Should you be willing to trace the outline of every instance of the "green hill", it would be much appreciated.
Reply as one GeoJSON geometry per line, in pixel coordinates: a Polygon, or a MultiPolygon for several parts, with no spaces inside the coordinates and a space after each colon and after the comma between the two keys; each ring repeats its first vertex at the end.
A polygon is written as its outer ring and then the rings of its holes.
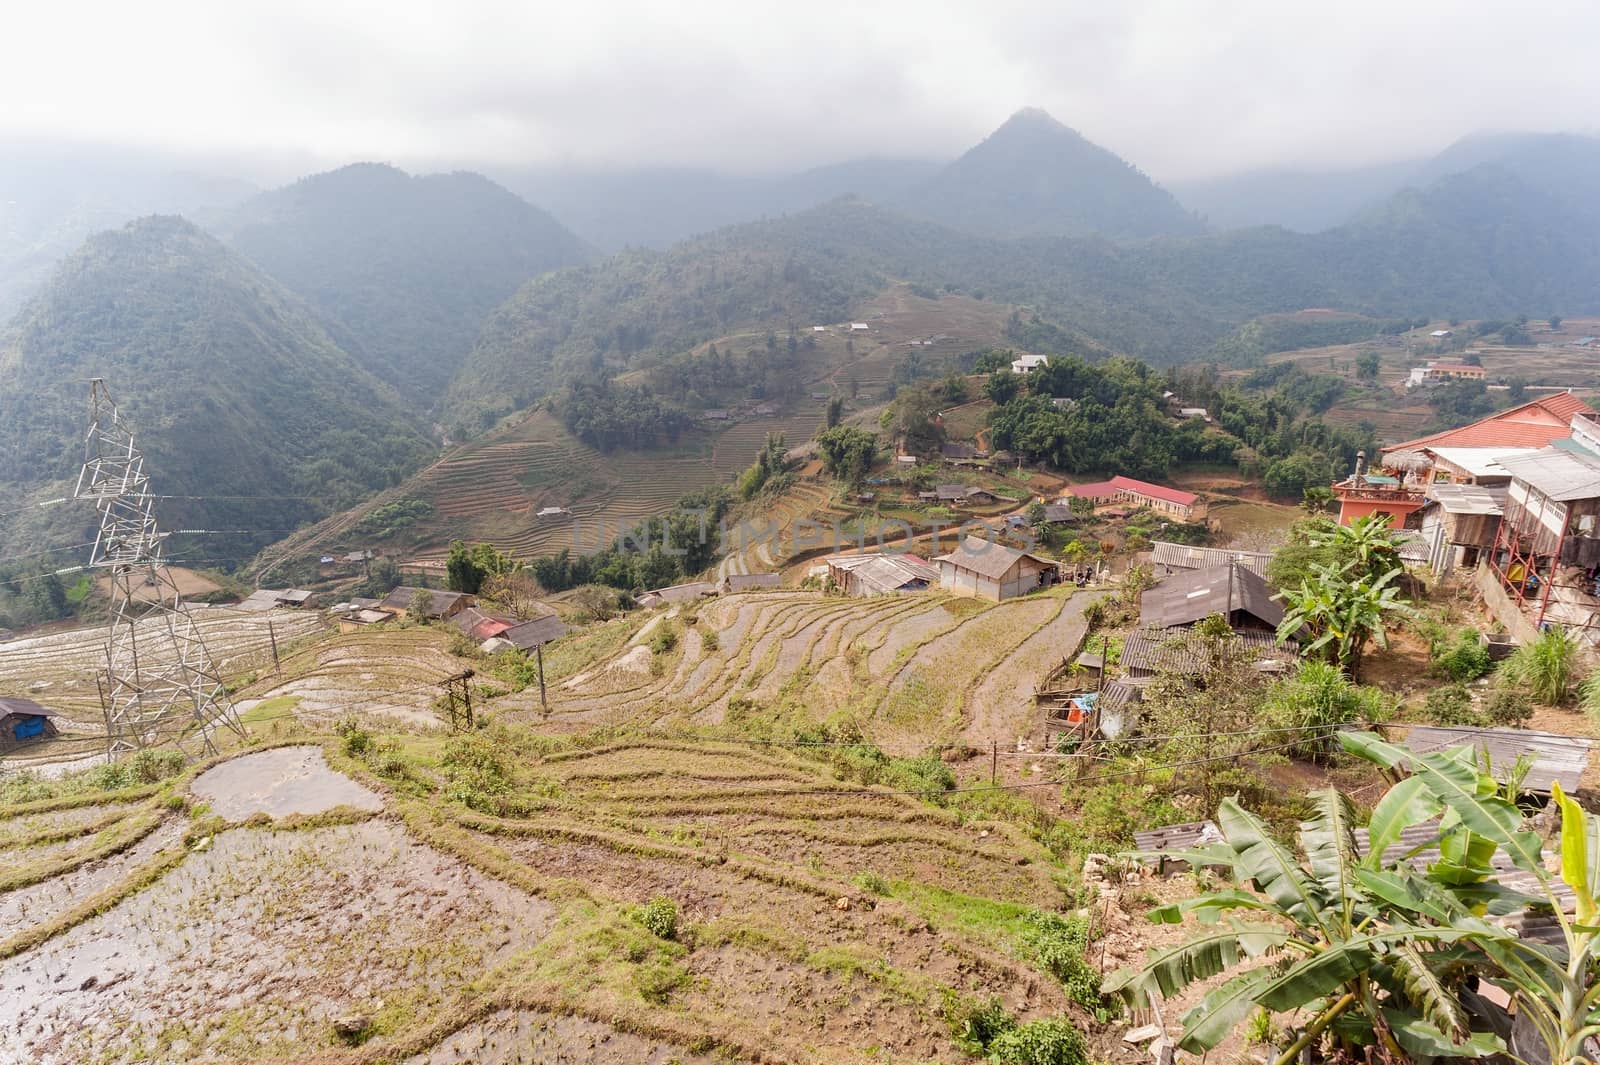
{"type": "Polygon", "coordinates": [[[1204,230],[1200,222],[1137,168],[1038,109],[1021,110],[987,138],[899,202],[905,209],[961,229],[993,236],[1079,236],[1091,234],[1136,239],[1165,234],[1195,234],[1204,230]]]}
{"type": "Polygon", "coordinates": [[[424,410],[432,405],[470,348],[487,315],[525,281],[549,270],[585,262],[591,254],[580,240],[545,213],[480,175],[469,173],[412,176],[384,164],[358,164],[299,180],[293,185],[257,196],[215,223],[215,231],[328,318],[334,337],[365,367],[424,410]]]}
{"type": "MultiPolygon", "coordinates": [[[[72,256],[0,337],[0,497],[6,508],[41,490],[56,490],[77,473],[87,412],[87,378],[103,376],[137,431],[157,493],[229,496],[309,496],[316,501],[261,500],[222,504],[164,504],[161,513],[166,525],[249,526],[261,532],[223,545],[236,556],[276,537],[270,534],[394,483],[432,451],[393,390],[357,365],[328,335],[301,303],[250,263],[182,218],[154,216],[92,238],[72,256]]],[[[91,523],[82,505],[72,505],[56,524],[91,523]]],[[[0,516],[0,542],[16,539],[22,531],[0,516]]]]}

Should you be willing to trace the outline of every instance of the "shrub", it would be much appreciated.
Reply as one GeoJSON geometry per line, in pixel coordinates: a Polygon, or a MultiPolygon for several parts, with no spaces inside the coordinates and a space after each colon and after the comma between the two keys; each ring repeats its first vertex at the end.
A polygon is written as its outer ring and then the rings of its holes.
{"type": "Polygon", "coordinates": [[[335,726],[335,731],[343,738],[343,748],[346,754],[363,760],[371,748],[372,742],[370,733],[359,726],[355,718],[348,716],[339,720],[335,726]]]}
{"type": "Polygon", "coordinates": [[[469,733],[452,737],[445,745],[440,763],[448,783],[445,793],[447,799],[486,813],[496,813],[495,797],[509,791],[512,773],[501,757],[494,741],[488,734],[469,733]]]}
{"type": "Polygon", "coordinates": [[[997,1038],[1017,1027],[1017,1022],[1007,1011],[999,998],[994,997],[985,1002],[962,998],[952,991],[946,991],[944,1014],[954,1040],[963,1051],[975,1056],[985,1055],[997,1038]]]}
{"type": "Polygon", "coordinates": [[[1024,943],[1024,950],[1035,962],[1058,979],[1075,1002],[1092,1010],[1104,1008],[1100,991],[1101,977],[1085,958],[1089,938],[1087,921],[1082,918],[1041,911],[1028,915],[1024,943]]]}
{"type": "Polygon", "coordinates": [[[1474,725],[1478,723],[1478,715],[1473,707],[1470,693],[1464,685],[1453,683],[1436,688],[1427,695],[1423,708],[1424,714],[1431,722],[1441,725],[1474,725]]]}
{"type": "Polygon", "coordinates": [[[1578,648],[1576,640],[1562,628],[1549,628],[1542,632],[1537,641],[1519,647],[1502,666],[1501,675],[1507,683],[1522,686],[1533,700],[1550,705],[1558,705],[1566,700],[1570,692],[1578,648]]]}
{"type": "Polygon", "coordinates": [[[92,790],[118,790],[130,787],[134,781],[126,763],[111,763],[96,767],[87,774],[85,779],[92,790]]]}
{"type": "Polygon", "coordinates": [[[659,963],[636,968],[632,974],[632,980],[641,997],[648,1003],[659,1005],[666,1003],[673,991],[687,983],[689,978],[687,971],[681,966],[668,963],[659,963]]]}
{"type": "Polygon", "coordinates": [[[702,646],[705,651],[710,652],[717,652],[720,648],[720,643],[719,638],[716,632],[708,630],[702,633],[702,646]]]}
{"type": "Polygon", "coordinates": [[[157,751],[151,750],[141,750],[128,762],[128,773],[132,783],[141,784],[151,784],[178,774],[184,768],[184,757],[181,752],[174,750],[157,751]]]}
{"type": "Polygon", "coordinates": [[[650,933],[662,939],[672,940],[677,937],[679,913],[674,901],[664,897],[657,897],[639,909],[638,920],[650,933]]]}
{"type": "Polygon", "coordinates": [[[678,638],[677,630],[673,627],[663,624],[654,635],[651,642],[652,652],[656,655],[662,655],[670,652],[676,647],[678,638]]]}
{"type": "Polygon", "coordinates": [[[1433,664],[1441,675],[1457,683],[1466,683],[1486,675],[1493,669],[1488,650],[1477,632],[1469,629],[1461,632],[1454,642],[1435,647],[1433,653],[1433,664]]]}
{"type": "Polygon", "coordinates": [[[1485,724],[1498,727],[1522,727],[1531,719],[1533,712],[1532,704],[1523,692],[1498,686],[1488,694],[1483,701],[1481,716],[1485,724]]]}
{"type": "Polygon", "coordinates": [[[885,878],[874,872],[869,871],[858,875],[855,879],[856,884],[863,890],[878,896],[887,896],[891,894],[891,886],[885,878]]]}
{"type": "Polygon", "coordinates": [[[999,1065],[1086,1065],[1087,1058],[1086,1044],[1080,1032],[1065,1018],[1050,1018],[1015,1027],[996,1036],[989,1046],[989,1060],[999,1065]]]}

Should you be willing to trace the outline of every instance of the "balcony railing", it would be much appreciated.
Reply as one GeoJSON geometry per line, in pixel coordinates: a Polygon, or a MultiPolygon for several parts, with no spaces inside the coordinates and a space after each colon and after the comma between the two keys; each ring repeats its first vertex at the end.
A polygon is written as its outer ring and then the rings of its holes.
{"type": "Polygon", "coordinates": [[[1397,503],[1414,503],[1419,506],[1425,502],[1425,495],[1421,488],[1410,486],[1354,486],[1347,483],[1341,483],[1333,486],[1336,496],[1342,500],[1358,500],[1397,503]]]}

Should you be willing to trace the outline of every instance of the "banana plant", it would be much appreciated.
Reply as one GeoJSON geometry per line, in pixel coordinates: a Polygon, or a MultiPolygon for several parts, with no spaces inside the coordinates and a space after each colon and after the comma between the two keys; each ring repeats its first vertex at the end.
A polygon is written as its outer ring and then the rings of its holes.
{"type": "Polygon", "coordinates": [[[1385,1060],[1482,1057],[1505,1052],[1509,1023],[1471,989],[1475,978],[1495,983],[1518,1001],[1557,1064],[1584,1062],[1586,1040],[1596,1032],[1596,889],[1600,884],[1600,827],[1556,789],[1563,816],[1561,881],[1579,901],[1572,915],[1565,914],[1555,875],[1544,870],[1540,842],[1492,776],[1481,768],[1471,747],[1419,755],[1363,732],[1340,735],[1345,748],[1387,767],[1412,773],[1390,788],[1361,827],[1347,798],[1332,788],[1314,795],[1315,815],[1300,825],[1296,849],[1278,842],[1263,822],[1229,799],[1216,812],[1222,843],[1162,855],[1226,872],[1233,886],[1151,911],[1151,921],[1176,923],[1192,912],[1200,922],[1200,934],[1182,945],[1153,951],[1142,968],[1112,974],[1104,989],[1138,1008],[1195,984],[1233,973],[1184,1016],[1179,1046],[1196,1055],[1212,1048],[1258,1008],[1295,1016],[1298,1032],[1276,1061],[1288,1065],[1303,1051],[1326,1040],[1347,1050],[1372,1045],[1385,1060]],[[1555,947],[1524,941],[1496,919],[1540,905],[1557,914],[1567,942],[1555,947]],[[1500,884],[1492,861],[1498,852],[1535,876],[1539,894],[1524,894],[1500,884]],[[1396,853],[1406,828],[1434,824],[1438,830],[1412,852],[1396,853]],[[1412,865],[1417,853],[1437,847],[1441,856],[1422,871],[1412,865]],[[1358,832],[1366,835],[1365,855],[1356,844],[1358,832]]]}

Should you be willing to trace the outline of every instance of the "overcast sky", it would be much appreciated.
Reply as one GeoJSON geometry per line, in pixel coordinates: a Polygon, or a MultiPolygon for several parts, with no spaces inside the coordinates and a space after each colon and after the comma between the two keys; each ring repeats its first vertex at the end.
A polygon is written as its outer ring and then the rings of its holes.
{"type": "Polygon", "coordinates": [[[0,134],[111,142],[216,155],[268,156],[288,170],[375,158],[414,168],[480,164],[685,165],[744,170],[791,169],[866,155],[952,157],[1022,106],[1037,105],[1161,179],[1176,180],[1275,164],[1338,165],[1423,155],[1474,129],[1593,130],[1600,93],[1600,6],[1588,1],[1356,0],[1333,6],[1268,0],[1038,0],[856,0],[855,4],[728,0],[524,2],[289,0],[115,3],[15,0],[0,17],[0,134]]]}

